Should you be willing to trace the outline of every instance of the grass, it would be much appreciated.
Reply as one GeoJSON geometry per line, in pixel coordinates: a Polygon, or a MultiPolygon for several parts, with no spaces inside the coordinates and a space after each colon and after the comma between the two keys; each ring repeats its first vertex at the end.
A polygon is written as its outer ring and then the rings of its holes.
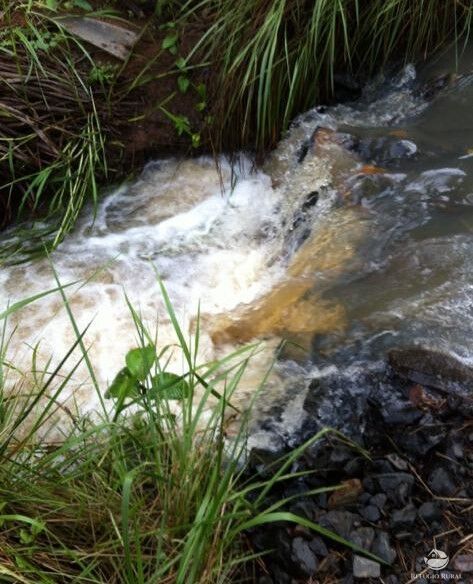
{"type": "MultiPolygon", "coordinates": [[[[126,584],[251,582],[256,561],[264,564],[264,557],[256,557],[248,545],[244,533],[255,527],[280,521],[298,523],[356,551],[360,549],[308,520],[284,511],[284,500],[267,507],[266,496],[275,484],[291,476],[290,467],[306,446],[323,437],[329,430],[322,431],[305,444],[280,460],[269,480],[245,475],[246,441],[245,415],[237,438],[225,439],[226,411],[257,346],[243,348],[219,362],[197,365],[199,331],[187,342],[164,288],[162,289],[168,312],[176,331],[176,345],[159,348],[131,305],[130,311],[136,325],[137,346],[128,353],[125,366],[108,390],[112,403],[93,419],[71,411],[61,397],[79,363],[86,358],[93,378],[92,361],[84,345],[84,330],[79,333],[70,351],[53,371],[35,371],[34,380],[6,392],[4,384],[14,366],[7,361],[8,337],[2,335],[0,393],[0,582],[36,584],[67,583],[126,584]],[[166,370],[171,351],[181,354],[186,371],[181,377],[166,370]],[[60,432],[54,424],[58,411],[69,421],[60,432]],[[73,350],[82,347],[82,357],[71,363],[73,350]]],[[[3,312],[2,319],[34,300],[27,299],[3,312]]],[[[66,288],[58,286],[76,330],[76,324],[67,302],[66,288]]],[[[314,494],[336,488],[330,486],[303,495],[314,494]]]]}
{"type": "MultiPolygon", "coordinates": [[[[52,17],[51,13],[39,11],[40,2],[7,3],[1,15],[3,23],[0,33],[0,204],[3,210],[0,226],[7,224],[16,216],[21,218],[38,217],[46,220],[47,225],[38,227],[35,245],[29,245],[29,252],[55,247],[73,226],[85,202],[97,203],[99,186],[111,178],[109,162],[114,133],[111,123],[109,89],[101,80],[92,79],[91,72],[97,71],[97,64],[84,45],[69,35],[52,17]]],[[[2,246],[0,257],[11,260],[17,248],[21,248],[25,239],[25,229],[17,233],[17,241],[10,239],[8,247],[2,246]]],[[[124,115],[124,111],[116,100],[114,115],[124,115]]]]}
{"type": "Polygon", "coordinates": [[[409,0],[322,0],[315,2],[308,0],[250,0],[237,3],[232,0],[188,0],[182,8],[184,21],[205,10],[215,18],[195,50],[218,71],[219,82],[214,85],[212,99],[217,120],[215,141],[222,145],[241,147],[252,143],[260,151],[274,145],[295,116],[330,96],[333,90],[335,73],[347,71],[365,78],[390,61],[398,62],[421,59],[430,55],[446,43],[456,40],[460,45],[469,39],[473,20],[473,7],[469,3],[441,0],[423,0],[416,2],[409,0]]]}

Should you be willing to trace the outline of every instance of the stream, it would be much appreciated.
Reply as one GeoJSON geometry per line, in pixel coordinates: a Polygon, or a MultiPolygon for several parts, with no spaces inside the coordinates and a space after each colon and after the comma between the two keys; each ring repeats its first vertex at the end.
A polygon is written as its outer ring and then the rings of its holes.
{"type": "MultiPolygon", "coordinates": [[[[89,326],[84,338],[102,393],[123,365],[126,352],[136,345],[137,332],[124,294],[153,332],[156,328],[159,347],[177,342],[161,296],[156,274],[162,279],[186,335],[195,329],[195,317],[200,302],[201,324],[199,363],[220,358],[247,342],[263,341],[232,400],[243,408],[272,363],[281,340],[288,339],[256,404],[254,440],[260,444],[273,438],[258,421],[273,415],[280,430],[288,434],[304,417],[303,404],[310,380],[337,371],[355,380],[357,372],[378,366],[390,348],[417,344],[452,353],[465,362],[472,361],[471,336],[473,325],[473,77],[469,75],[473,53],[466,51],[456,73],[451,54],[418,71],[410,64],[390,79],[375,79],[356,102],[312,110],[299,117],[262,169],[255,170],[244,154],[233,167],[222,158],[218,171],[212,158],[152,161],[137,180],[108,193],[101,202],[96,216],[88,209],[76,228],[50,257],[14,266],[3,266],[0,273],[0,303],[2,307],[56,286],[51,263],[63,284],[81,281],[65,289],[80,331],[89,326]]],[[[7,356],[18,369],[6,372],[10,385],[31,375],[33,352],[36,372],[52,371],[74,343],[75,334],[59,293],[46,296],[10,317],[7,327],[12,334],[7,356]]],[[[100,411],[100,402],[84,364],[75,369],[64,398],[71,397],[83,412],[100,411]]],[[[167,368],[180,374],[183,370],[182,356],[175,350],[167,368]]],[[[77,350],[67,363],[76,363],[77,350]]]]}

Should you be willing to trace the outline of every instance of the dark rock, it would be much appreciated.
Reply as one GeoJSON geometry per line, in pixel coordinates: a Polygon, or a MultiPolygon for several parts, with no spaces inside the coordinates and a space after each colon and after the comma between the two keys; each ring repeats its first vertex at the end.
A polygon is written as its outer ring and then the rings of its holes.
{"type": "Polygon", "coordinates": [[[298,565],[304,576],[310,576],[314,574],[318,566],[318,561],[308,542],[304,539],[300,537],[295,537],[292,542],[292,553],[291,557],[292,561],[298,565]]]}
{"type": "Polygon", "coordinates": [[[375,506],[381,511],[382,511],[385,505],[387,500],[387,496],[383,493],[378,493],[370,498],[370,504],[375,506]]]}
{"type": "Polygon", "coordinates": [[[374,523],[378,521],[380,519],[381,515],[378,507],[377,507],[373,505],[368,505],[361,512],[363,517],[368,521],[374,523]]]}
{"type": "Polygon", "coordinates": [[[346,511],[332,511],[320,517],[319,522],[322,526],[331,530],[345,538],[348,538],[356,517],[353,513],[346,511]]]}
{"type": "Polygon", "coordinates": [[[422,412],[411,404],[408,400],[401,399],[393,393],[393,394],[386,396],[375,396],[373,402],[382,417],[383,421],[387,424],[392,425],[409,425],[413,424],[422,418],[422,412]]]}
{"type": "Polygon", "coordinates": [[[290,506],[290,511],[296,515],[301,516],[309,520],[313,520],[316,510],[316,505],[312,501],[305,499],[298,500],[290,506]]]}
{"type": "Polygon", "coordinates": [[[446,435],[446,430],[443,426],[435,424],[432,416],[429,414],[420,418],[416,424],[422,428],[415,432],[404,432],[397,437],[398,445],[406,451],[416,457],[425,455],[443,441],[446,435]]]}
{"type": "Polygon", "coordinates": [[[365,505],[369,503],[372,498],[372,496],[371,494],[367,492],[364,492],[359,496],[358,501],[360,504],[365,505]]]}
{"type": "Polygon", "coordinates": [[[258,579],[258,584],[274,584],[272,579],[270,576],[266,575],[263,576],[258,579]]]}
{"type": "Polygon", "coordinates": [[[373,461],[372,467],[374,471],[375,472],[381,474],[386,474],[393,473],[395,470],[393,466],[390,462],[390,461],[385,458],[380,458],[382,459],[377,459],[373,461]]]}
{"type": "Polygon", "coordinates": [[[394,349],[389,352],[388,357],[389,364],[396,373],[402,377],[411,381],[447,392],[467,397],[471,394],[473,386],[473,369],[463,363],[452,355],[435,350],[419,347],[411,347],[402,349],[394,349]]]}
{"type": "Polygon", "coordinates": [[[386,494],[389,500],[397,504],[405,504],[410,496],[414,483],[414,478],[411,474],[403,472],[399,472],[397,473],[387,473],[379,475],[374,475],[372,478],[375,485],[377,485],[378,489],[386,494]]]}
{"type": "Polygon", "coordinates": [[[344,470],[345,474],[349,476],[353,476],[358,474],[362,472],[363,466],[363,459],[360,457],[355,457],[357,458],[353,458],[346,463],[343,470],[344,470]]]}
{"type": "Polygon", "coordinates": [[[292,580],[291,576],[276,564],[271,565],[272,578],[273,577],[274,584],[291,584],[292,580]]]}
{"type": "Polygon", "coordinates": [[[322,539],[323,538],[317,537],[313,537],[309,542],[309,546],[314,553],[319,556],[324,557],[328,555],[328,550],[326,545],[322,539]]]}
{"type": "Polygon", "coordinates": [[[440,508],[438,504],[434,502],[424,502],[419,509],[419,515],[428,525],[434,521],[439,521],[442,517],[442,513],[440,508]]]}
{"type": "Polygon", "coordinates": [[[393,563],[396,557],[396,551],[390,545],[389,535],[383,531],[378,531],[376,535],[371,549],[372,553],[384,560],[389,564],[393,563]]]}
{"type": "Polygon", "coordinates": [[[355,554],[353,561],[353,574],[355,578],[379,578],[381,574],[380,565],[372,560],[356,555],[355,554]]]}
{"type": "Polygon", "coordinates": [[[399,582],[398,578],[394,575],[389,575],[384,579],[384,583],[387,584],[399,584],[399,582]]]}
{"type": "Polygon", "coordinates": [[[350,541],[351,541],[358,546],[368,551],[369,551],[373,542],[375,536],[375,532],[373,528],[369,527],[360,527],[352,532],[349,537],[350,541]]]}
{"type": "Polygon", "coordinates": [[[451,496],[455,494],[457,487],[455,483],[452,478],[451,473],[441,466],[434,469],[430,474],[428,478],[427,482],[429,486],[435,494],[445,496],[451,496]]]}
{"type": "Polygon", "coordinates": [[[407,504],[404,508],[399,510],[395,510],[392,514],[391,523],[391,527],[394,531],[398,531],[404,529],[409,529],[414,523],[417,516],[417,511],[413,504],[407,504]]]}

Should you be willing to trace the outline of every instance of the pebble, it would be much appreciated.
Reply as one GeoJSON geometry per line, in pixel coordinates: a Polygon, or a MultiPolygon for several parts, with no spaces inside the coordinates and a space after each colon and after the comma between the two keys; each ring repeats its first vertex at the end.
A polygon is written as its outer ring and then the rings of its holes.
{"type": "Polygon", "coordinates": [[[397,531],[401,529],[407,529],[411,527],[415,521],[417,515],[417,511],[413,504],[408,504],[402,509],[396,510],[392,513],[391,526],[393,530],[397,531]]]}
{"type": "Polygon", "coordinates": [[[358,555],[355,555],[353,561],[353,574],[355,578],[379,578],[381,574],[380,565],[372,560],[362,557],[358,555]]]}
{"type": "Polygon", "coordinates": [[[343,537],[347,538],[350,533],[352,527],[356,516],[352,513],[347,511],[330,511],[330,512],[320,517],[319,522],[322,526],[332,530],[343,537]]]}
{"type": "Polygon", "coordinates": [[[328,550],[326,545],[322,538],[318,537],[315,537],[309,541],[309,546],[313,552],[319,556],[324,557],[328,555],[328,550]]]}
{"type": "Polygon", "coordinates": [[[375,536],[375,532],[373,528],[369,527],[361,527],[353,531],[350,535],[350,540],[355,544],[364,549],[369,551],[373,542],[375,536]]]}
{"type": "Polygon", "coordinates": [[[295,537],[292,542],[292,551],[291,558],[298,566],[305,575],[310,576],[314,574],[318,566],[318,561],[308,542],[300,537],[295,537]]]}
{"type": "Polygon", "coordinates": [[[397,473],[387,473],[373,476],[373,480],[375,484],[378,484],[380,490],[384,492],[391,501],[398,504],[405,504],[410,496],[415,481],[413,475],[403,472],[399,472],[397,473]]]}
{"type": "Polygon", "coordinates": [[[364,518],[368,521],[372,523],[376,522],[380,519],[381,515],[379,510],[377,506],[372,505],[368,505],[361,512],[364,518]]]}
{"type": "Polygon", "coordinates": [[[428,524],[434,521],[441,519],[442,515],[441,509],[437,503],[433,502],[424,502],[419,509],[419,516],[428,524]]]}
{"type": "Polygon", "coordinates": [[[451,473],[441,466],[439,466],[432,471],[429,476],[427,482],[429,486],[435,494],[440,495],[446,496],[450,496],[454,495],[457,488],[454,482],[451,477],[451,473]]]}
{"type": "Polygon", "coordinates": [[[372,553],[384,560],[389,564],[393,563],[397,555],[395,550],[391,547],[390,542],[389,536],[386,532],[378,531],[377,533],[371,549],[372,553]]]}
{"type": "Polygon", "coordinates": [[[370,504],[375,506],[380,510],[382,511],[387,500],[387,496],[383,493],[378,493],[370,498],[370,504]]]}

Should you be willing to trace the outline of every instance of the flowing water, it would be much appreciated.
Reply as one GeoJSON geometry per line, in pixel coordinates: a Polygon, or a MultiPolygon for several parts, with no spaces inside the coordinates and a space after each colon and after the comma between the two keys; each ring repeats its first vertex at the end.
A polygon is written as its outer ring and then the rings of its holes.
{"type": "MultiPolygon", "coordinates": [[[[136,344],[136,331],[124,294],[153,330],[157,321],[159,347],[176,341],[160,292],[156,274],[162,278],[186,333],[194,330],[198,303],[202,314],[200,361],[217,359],[244,343],[263,339],[265,344],[252,363],[233,401],[243,406],[275,356],[275,348],[282,338],[298,342],[286,346],[258,403],[262,413],[284,402],[281,425],[298,424],[308,380],[331,367],[360,369],[384,357],[387,348],[414,343],[443,348],[466,360],[472,358],[470,343],[473,322],[473,86],[468,75],[454,76],[451,57],[423,71],[424,79],[438,79],[440,72],[445,85],[431,101],[426,98],[425,81],[416,79],[416,71],[410,65],[392,79],[371,84],[357,103],[316,109],[300,117],[263,168],[255,171],[244,156],[234,168],[222,160],[219,173],[211,159],[157,161],[149,164],[138,180],[105,196],[94,220],[92,212],[85,213],[77,228],[48,260],[35,260],[22,265],[3,267],[0,274],[0,301],[3,306],[56,286],[51,263],[63,284],[80,281],[65,290],[80,330],[91,324],[84,337],[102,392],[122,366],[126,352],[136,344]]],[[[9,373],[11,383],[30,371],[33,347],[37,347],[35,369],[52,371],[74,341],[74,332],[60,294],[51,294],[16,313],[7,324],[13,333],[8,356],[20,370],[9,373]]],[[[83,411],[97,411],[99,400],[83,364],[75,370],[68,390],[83,411]]],[[[176,351],[168,368],[181,373],[182,358],[176,351]]],[[[461,66],[466,74],[473,61],[468,53],[461,66]]]]}

